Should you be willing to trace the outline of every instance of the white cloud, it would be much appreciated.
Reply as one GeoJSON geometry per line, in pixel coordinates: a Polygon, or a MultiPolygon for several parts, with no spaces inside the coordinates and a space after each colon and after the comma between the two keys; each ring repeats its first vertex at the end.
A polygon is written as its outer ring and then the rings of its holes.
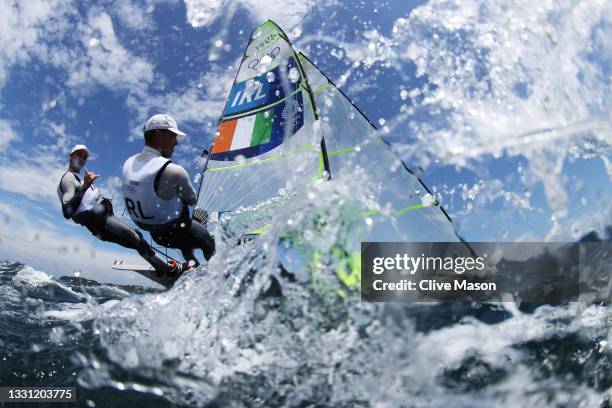
{"type": "MultiPolygon", "coordinates": [[[[144,123],[148,117],[148,111],[156,111],[169,114],[174,117],[180,127],[184,127],[186,122],[198,124],[204,123],[211,120],[216,121],[221,115],[227,94],[222,99],[212,100],[193,86],[186,91],[170,93],[162,95],[148,97],[146,101],[133,100],[129,105],[134,110],[138,112],[135,116],[139,118],[137,124],[129,138],[130,142],[142,138],[142,125],[139,123],[144,123]]],[[[226,78],[231,87],[232,78],[226,78]]]]}
{"type": "Polygon", "coordinates": [[[4,1],[0,3],[0,89],[3,87],[8,77],[8,71],[11,66],[17,63],[25,63],[34,57],[40,57],[46,59],[54,54],[49,52],[45,39],[63,36],[66,32],[65,18],[69,15],[74,16],[75,10],[70,1],[56,0],[29,0],[14,2],[4,1]]]}
{"type": "MultiPolygon", "coordinates": [[[[0,90],[12,66],[29,62],[34,58],[67,72],[66,93],[79,96],[87,96],[99,86],[124,95],[127,108],[133,111],[134,121],[129,125],[135,128],[129,141],[141,136],[140,127],[153,107],[175,114],[179,121],[200,124],[217,119],[232,81],[233,73],[223,72],[204,74],[204,88],[197,88],[197,82],[192,82],[183,89],[163,95],[152,95],[152,86],[156,81],[165,82],[163,75],[156,73],[154,64],[141,57],[135,55],[122,44],[116,33],[115,25],[120,22],[131,29],[145,29],[151,20],[153,10],[159,1],[148,0],[138,5],[131,1],[108,3],[106,10],[99,6],[91,7],[83,19],[78,10],[66,2],[34,0],[0,4],[0,90]],[[218,95],[219,88],[225,90],[224,95],[218,95]]],[[[66,128],[65,124],[53,124],[43,121],[58,136],[64,150],[73,138],[61,135],[66,128]]],[[[23,191],[29,188],[10,185],[10,191],[23,191]]],[[[49,100],[43,102],[43,115],[48,110],[49,100]]],[[[8,186],[7,171],[1,185],[8,186]]],[[[9,134],[2,132],[0,144],[9,134]]]]}
{"type": "MultiPolygon", "coordinates": [[[[59,208],[59,202],[56,190],[61,176],[67,167],[68,150],[77,138],[65,132],[65,125],[45,121],[42,125],[54,143],[49,145],[39,144],[32,144],[25,150],[12,149],[0,151],[0,189],[10,192],[20,194],[32,200],[48,202],[59,208]]],[[[8,128],[13,139],[20,139],[21,137],[8,128]]],[[[0,141],[2,138],[3,130],[2,121],[0,121],[0,141]]]]}
{"type": "Polygon", "coordinates": [[[209,25],[219,18],[228,16],[231,17],[235,8],[239,6],[251,14],[254,20],[258,23],[262,23],[268,19],[272,19],[283,27],[289,30],[299,26],[305,17],[312,9],[316,5],[316,1],[312,0],[300,0],[284,1],[280,6],[276,3],[265,0],[240,0],[236,1],[222,0],[185,0],[187,11],[187,20],[195,28],[209,25]]]}
{"type": "Polygon", "coordinates": [[[152,64],[143,59],[133,55],[121,45],[115,33],[112,20],[108,14],[100,10],[94,10],[89,13],[89,17],[86,25],[81,26],[82,44],[85,50],[85,55],[71,63],[67,85],[75,89],[87,88],[98,84],[113,90],[120,90],[130,94],[145,95],[154,75],[152,64]]]}
{"type": "Polygon", "coordinates": [[[185,3],[187,11],[187,20],[192,26],[196,28],[209,25],[216,20],[219,16],[223,14],[224,9],[228,6],[228,1],[224,0],[185,0],[185,3]]]}
{"type": "Polygon", "coordinates": [[[12,129],[9,122],[5,120],[0,119],[0,148],[4,148],[11,140],[14,140],[18,138],[12,129]]]}
{"type": "MultiPolygon", "coordinates": [[[[108,14],[97,8],[91,9],[85,24],[75,10],[70,11],[70,3],[57,1],[0,2],[0,89],[11,65],[27,63],[34,58],[39,58],[44,62],[66,70],[68,74],[67,84],[76,94],[87,94],[96,86],[101,85],[109,89],[127,93],[127,97],[140,101],[147,100],[148,87],[153,78],[153,66],[143,59],[133,55],[124,48],[115,34],[112,21],[108,14]],[[75,43],[74,38],[80,38],[81,44],[75,43]]],[[[32,200],[40,200],[58,205],[56,189],[59,178],[66,167],[67,151],[78,138],[66,131],[66,123],[57,123],[42,117],[34,127],[42,136],[43,141],[50,140],[51,144],[30,144],[27,150],[14,150],[10,152],[0,152],[0,189],[22,195],[32,200]]],[[[8,121],[0,120],[0,148],[19,137],[12,129],[8,121]]]]}
{"type": "Polygon", "coordinates": [[[144,30],[148,24],[152,24],[151,13],[154,9],[151,7],[145,7],[142,5],[136,5],[130,0],[121,0],[115,2],[112,8],[113,15],[114,15],[120,20],[122,24],[132,29],[144,30]]]}
{"type": "MultiPolygon", "coordinates": [[[[60,206],[57,194],[57,187],[60,179],[68,167],[67,154],[44,145],[32,148],[32,152],[26,153],[17,151],[9,155],[0,155],[0,189],[9,192],[20,194],[31,200],[44,202],[59,210],[60,206]]],[[[101,188],[102,193],[105,197],[114,198],[117,215],[123,212],[121,179],[116,176],[106,177],[102,174],[96,185],[101,188]]]]}
{"type": "MultiPolygon", "coordinates": [[[[0,90],[4,85],[10,72],[11,67],[17,64],[25,64],[36,58],[46,64],[65,70],[68,74],[67,85],[74,94],[87,95],[95,86],[100,85],[112,90],[125,92],[139,95],[140,100],[145,99],[149,85],[153,81],[154,71],[153,65],[129,52],[120,42],[116,35],[112,20],[108,13],[98,7],[94,7],[89,11],[85,22],[72,2],[57,0],[29,0],[14,2],[0,2],[0,90]]],[[[131,28],[140,28],[146,24],[147,19],[145,15],[154,9],[150,6],[148,11],[141,11],[132,3],[118,2],[112,8],[113,14],[131,28]]]]}
{"type": "Polygon", "coordinates": [[[189,162],[193,164],[205,146],[212,141],[212,134],[204,134],[203,129],[213,128],[216,130],[217,122],[221,114],[232,85],[235,75],[235,71],[216,66],[211,70],[207,71],[199,78],[186,85],[184,90],[153,96],[148,96],[144,101],[137,98],[129,98],[127,104],[135,113],[136,123],[128,139],[128,141],[142,140],[142,124],[148,119],[148,114],[153,112],[168,113],[176,119],[180,128],[187,128],[188,138],[180,144],[173,159],[184,165],[189,162]]]}
{"type": "Polygon", "coordinates": [[[51,168],[47,166],[53,161],[53,157],[45,156],[39,156],[25,165],[16,163],[9,166],[3,165],[0,169],[0,188],[6,191],[21,194],[30,199],[35,200],[44,200],[55,203],[59,203],[56,190],[59,180],[63,171],[53,164],[51,168]],[[46,165],[43,163],[50,163],[46,165]]]}

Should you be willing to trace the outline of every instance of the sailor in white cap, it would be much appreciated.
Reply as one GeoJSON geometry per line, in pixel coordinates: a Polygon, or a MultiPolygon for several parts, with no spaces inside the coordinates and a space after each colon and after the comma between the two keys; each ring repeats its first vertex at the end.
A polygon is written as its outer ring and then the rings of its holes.
{"type": "Polygon", "coordinates": [[[86,210],[90,210],[100,202],[102,198],[98,190],[92,184],[99,176],[92,172],[86,171],[82,184],[78,175],[84,166],[90,154],[90,150],[84,144],[77,144],[71,149],[69,157],[70,158],[68,171],[63,174],[60,181],[57,192],[62,204],[62,209],[65,217],[70,218],[86,210]]]}
{"type": "Polygon", "coordinates": [[[57,191],[62,207],[63,216],[67,219],[72,219],[75,223],[85,226],[93,235],[102,240],[116,243],[125,247],[137,250],[142,257],[148,262],[160,273],[171,275],[179,275],[182,271],[182,265],[168,264],[158,257],[157,257],[140,232],[113,216],[113,210],[111,201],[103,197],[93,183],[100,176],[90,171],[86,171],[82,183],[78,174],[84,166],[90,154],[90,150],[84,145],[78,144],[71,150],[68,170],[62,175],[57,191]]]}
{"type": "Polygon", "coordinates": [[[203,224],[191,218],[188,206],[197,203],[196,192],[185,169],[170,160],[176,145],[187,136],[178,129],[176,121],[168,114],[157,114],[148,119],[143,130],[145,145],[142,152],[127,159],[123,167],[123,188],[126,208],[131,218],[137,226],[149,232],[154,240],[160,245],[181,250],[186,261],[192,261],[196,264],[200,264],[192,251],[197,248],[201,249],[207,261],[214,253],[214,241],[203,224]]]}

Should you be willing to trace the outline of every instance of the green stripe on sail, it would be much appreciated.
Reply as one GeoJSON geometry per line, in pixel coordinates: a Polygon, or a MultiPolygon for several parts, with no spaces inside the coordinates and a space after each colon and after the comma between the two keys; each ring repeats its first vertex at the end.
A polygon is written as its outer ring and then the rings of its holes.
{"type": "Polygon", "coordinates": [[[290,157],[308,150],[309,150],[315,147],[311,144],[308,144],[303,146],[298,149],[293,150],[277,156],[268,157],[268,158],[255,161],[222,167],[214,168],[210,168],[210,167],[205,170],[208,172],[215,172],[231,170],[252,166],[264,164],[273,161],[281,159],[290,157]]]}
{"type": "Polygon", "coordinates": [[[325,170],[323,153],[320,149],[319,154],[319,161],[317,167],[317,171],[315,175],[312,178],[313,181],[317,180],[322,177],[325,170]]]}
{"type": "Polygon", "coordinates": [[[276,29],[278,27],[277,26],[273,21],[269,20],[268,20],[256,28],[255,29],[252,34],[252,37],[256,37],[255,36],[258,32],[267,28],[272,28],[276,29]]]}
{"type": "Polygon", "coordinates": [[[328,82],[323,85],[315,89],[313,89],[313,93],[316,95],[318,95],[320,93],[321,93],[326,90],[332,86],[331,83],[328,82]]]}
{"type": "MultiPolygon", "coordinates": [[[[216,172],[237,169],[245,167],[257,165],[264,164],[270,161],[277,160],[285,157],[289,157],[296,154],[303,152],[303,151],[314,147],[314,146],[310,144],[302,147],[293,151],[277,156],[271,157],[261,160],[223,167],[215,168],[207,168],[206,171],[216,172]]],[[[331,152],[328,152],[328,157],[332,157],[339,154],[351,152],[355,150],[354,146],[348,148],[342,149],[331,152]]],[[[317,169],[317,173],[314,177],[318,177],[322,175],[324,170],[324,165],[322,153],[320,153],[319,158],[319,163],[317,169]]],[[[251,146],[255,146],[252,143],[251,146]]]]}
{"type": "MultiPolygon", "coordinates": [[[[427,205],[420,204],[416,204],[405,207],[397,211],[392,215],[399,216],[411,211],[422,209],[435,206],[439,206],[439,203],[436,199],[427,205]]],[[[248,232],[244,235],[257,235],[262,233],[266,231],[272,224],[267,224],[259,228],[248,232]]],[[[363,212],[359,215],[362,217],[366,217],[372,215],[381,213],[380,209],[371,210],[366,212],[363,212]]]]}
{"type": "MultiPolygon", "coordinates": [[[[273,34],[279,35],[278,36],[288,42],[289,40],[279,27],[275,23],[269,20],[258,27],[252,32],[251,37],[251,42],[249,42],[249,46],[253,43],[261,40],[265,40],[264,34],[257,34],[263,30],[269,29],[268,34],[277,31],[273,34]]],[[[253,55],[260,54],[271,47],[276,43],[277,39],[274,39],[273,41],[267,44],[264,48],[260,48],[256,53],[249,55],[245,52],[243,57],[243,61],[248,58],[252,57],[253,55]]]]}
{"type": "Polygon", "coordinates": [[[354,151],[355,149],[354,147],[350,147],[348,148],[342,149],[331,152],[328,153],[328,157],[332,157],[339,154],[354,151]]]}
{"type": "MultiPolygon", "coordinates": [[[[416,210],[439,205],[439,201],[433,200],[430,204],[426,205],[420,204],[416,204],[405,207],[397,211],[392,215],[397,216],[398,216],[410,211],[416,210]]],[[[377,214],[381,212],[381,210],[377,209],[374,210],[372,210],[365,212],[361,213],[362,218],[363,217],[368,217],[366,216],[377,214]]]]}
{"type": "Polygon", "coordinates": [[[274,114],[270,111],[266,111],[256,115],[256,117],[250,146],[253,147],[270,141],[271,137],[272,129],[272,125],[274,114]]]}
{"type": "Polygon", "coordinates": [[[266,224],[261,227],[257,229],[245,233],[245,235],[258,235],[262,233],[272,226],[272,224],[266,224]]]}
{"type": "Polygon", "coordinates": [[[409,206],[396,212],[395,215],[401,215],[407,212],[414,210],[435,206],[439,206],[439,202],[435,200],[430,203],[431,204],[426,205],[420,204],[409,206]]]}

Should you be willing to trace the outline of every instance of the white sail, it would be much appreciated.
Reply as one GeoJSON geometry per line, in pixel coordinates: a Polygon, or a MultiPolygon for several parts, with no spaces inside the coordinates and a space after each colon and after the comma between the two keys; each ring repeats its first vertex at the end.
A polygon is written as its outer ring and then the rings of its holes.
{"type": "Polygon", "coordinates": [[[215,217],[227,215],[242,226],[241,234],[256,234],[264,231],[273,219],[274,200],[281,200],[289,185],[293,190],[308,186],[314,179],[322,177],[332,182],[350,182],[350,174],[365,168],[370,178],[381,181],[374,192],[377,205],[362,209],[360,216],[370,218],[373,222],[367,236],[355,237],[360,241],[433,241],[452,242],[460,240],[450,219],[419,178],[410,171],[378,133],[364,114],[302,53],[297,54],[285,34],[275,23],[268,21],[253,31],[220,121],[220,126],[210,151],[196,205],[215,217]],[[254,211],[266,207],[268,211],[254,211]]]}
{"type": "Polygon", "coordinates": [[[213,218],[231,214],[234,221],[240,220],[249,229],[241,232],[247,233],[265,226],[265,220],[252,219],[253,214],[241,214],[240,209],[251,207],[278,196],[288,189],[287,182],[295,189],[300,181],[307,183],[316,172],[321,152],[321,132],[314,129],[315,115],[307,83],[299,64],[297,55],[285,34],[275,23],[268,21],[253,31],[239,69],[220,122],[220,126],[210,151],[198,197],[197,207],[206,210],[213,218]]]}

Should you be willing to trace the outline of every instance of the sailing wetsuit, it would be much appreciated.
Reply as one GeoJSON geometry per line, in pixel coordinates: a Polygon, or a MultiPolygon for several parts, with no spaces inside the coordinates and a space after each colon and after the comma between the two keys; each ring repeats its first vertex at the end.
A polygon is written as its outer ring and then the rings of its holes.
{"type": "Polygon", "coordinates": [[[203,224],[191,218],[188,205],[194,205],[197,200],[195,191],[189,179],[187,172],[180,166],[172,163],[170,159],[164,158],[159,151],[146,145],[142,152],[129,158],[125,163],[123,169],[123,179],[124,195],[126,202],[126,209],[137,226],[148,231],[157,243],[164,246],[179,249],[186,260],[198,261],[193,252],[195,248],[201,249],[207,261],[214,253],[214,241],[203,224]]]}
{"type": "Polygon", "coordinates": [[[140,255],[158,271],[166,271],[170,268],[163,260],[157,257],[140,233],[114,216],[111,201],[103,198],[93,184],[86,190],[77,173],[68,171],[61,178],[57,191],[62,207],[62,211],[66,219],[71,219],[75,222],[86,227],[93,235],[102,240],[116,243],[128,248],[137,250],[140,255]]]}

